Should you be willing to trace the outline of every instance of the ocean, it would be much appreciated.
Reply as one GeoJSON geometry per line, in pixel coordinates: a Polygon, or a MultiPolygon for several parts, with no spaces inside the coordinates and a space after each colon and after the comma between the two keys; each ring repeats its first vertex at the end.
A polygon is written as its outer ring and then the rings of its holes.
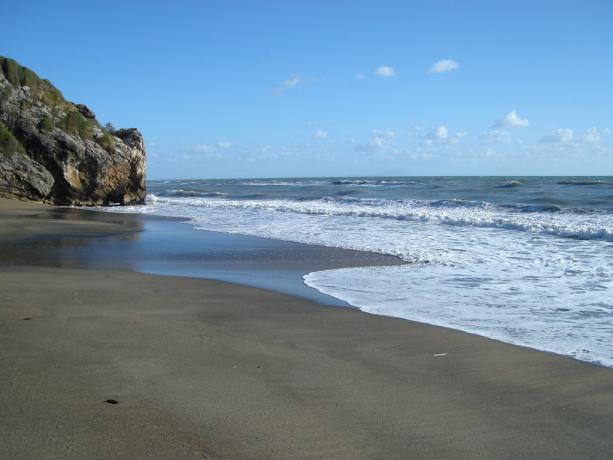
{"type": "Polygon", "coordinates": [[[407,264],[390,267],[345,268],[308,273],[303,279],[307,285],[370,313],[401,318],[452,328],[519,345],[560,354],[613,368],[613,177],[362,177],[358,178],[329,178],[148,181],[148,204],[111,210],[188,218],[195,229],[250,235],[289,241],[377,252],[401,257],[407,264]]]}

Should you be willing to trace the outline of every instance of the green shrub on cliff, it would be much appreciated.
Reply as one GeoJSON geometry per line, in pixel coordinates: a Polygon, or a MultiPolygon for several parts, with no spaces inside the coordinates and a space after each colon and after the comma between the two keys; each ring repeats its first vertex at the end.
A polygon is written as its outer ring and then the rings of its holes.
{"type": "Polygon", "coordinates": [[[22,86],[27,86],[33,89],[35,88],[38,89],[41,81],[34,72],[27,68],[20,65],[18,69],[19,81],[22,86]]]}
{"type": "Polygon", "coordinates": [[[15,153],[26,153],[23,147],[8,128],[0,121],[0,154],[15,153]]]}
{"type": "Polygon", "coordinates": [[[63,97],[60,91],[55,88],[48,80],[40,80],[45,83],[44,90],[40,92],[39,97],[45,104],[52,106],[66,106],[69,104],[63,97]]]}
{"type": "Polygon", "coordinates": [[[13,86],[20,87],[28,86],[32,95],[47,105],[64,109],[69,108],[70,102],[66,101],[60,91],[56,88],[48,80],[39,78],[36,73],[26,67],[19,65],[15,60],[0,56],[0,69],[5,77],[13,86]]]}
{"type": "MultiPolygon", "coordinates": [[[[38,128],[45,131],[50,131],[57,127],[84,140],[94,140],[107,151],[113,150],[115,143],[113,135],[115,130],[109,123],[109,127],[102,127],[94,118],[87,118],[70,102],[65,100],[62,94],[50,81],[41,78],[34,72],[26,67],[22,66],[12,59],[0,56],[0,72],[16,88],[28,87],[31,96],[48,107],[54,116],[46,116],[38,123],[38,128]],[[98,127],[104,134],[93,138],[98,127]]],[[[12,87],[8,86],[1,90],[0,99],[2,99],[11,93],[12,87]]],[[[20,102],[21,108],[28,108],[32,103],[31,98],[25,98],[20,102]]]]}
{"type": "Polygon", "coordinates": [[[19,64],[15,61],[8,58],[0,57],[1,67],[3,73],[7,80],[12,84],[16,86],[20,84],[19,79],[19,64]]]}
{"type": "Polygon", "coordinates": [[[72,110],[65,115],[56,126],[71,134],[76,135],[85,140],[93,138],[93,121],[89,120],[76,110],[72,110]]]}
{"type": "Polygon", "coordinates": [[[108,132],[104,132],[104,134],[100,137],[96,139],[96,142],[102,147],[109,152],[113,150],[115,145],[114,137],[109,133],[108,132]]]}
{"type": "MultiPolygon", "coordinates": [[[[98,123],[91,119],[86,118],[79,112],[75,110],[72,110],[65,115],[56,125],[58,127],[71,134],[78,136],[84,140],[93,140],[106,150],[108,151],[112,151],[115,145],[114,136],[105,129],[99,126],[98,123]],[[95,127],[101,128],[103,135],[94,137],[95,127]]],[[[44,118],[41,123],[45,120],[44,118]]]]}
{"type": "Polygon", "coordinates": [[[44,131],[51,131],[55,126],[53,120],[50,116],[45,116],[39,123],[38,128],[44,131]]]}

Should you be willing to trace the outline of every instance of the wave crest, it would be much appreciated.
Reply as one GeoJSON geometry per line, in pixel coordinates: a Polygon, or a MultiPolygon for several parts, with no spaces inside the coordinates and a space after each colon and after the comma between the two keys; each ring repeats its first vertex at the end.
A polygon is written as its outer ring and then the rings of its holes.
{"type": "Polygon", "coordinates": [[[553,206],[518,206],[507,209],[485,202],[476,202],[457,200],[440,200],[436,201],[360,199],[347,197],[341,198],[329,197],[322,199],[306,201],[284,200],[235,200],[208,198],[193,198],[157,197],[157,203],[166,201],[170,204],[215,209],[231,208],[258,211],[367,218],[392,219],[402,221],[423,222],[440,225],[499,229],[551,235],[560,237],[584,240],[600,240],[613,242],[613,214],[607,213],[582,214],[564,210],[553,206]]]}

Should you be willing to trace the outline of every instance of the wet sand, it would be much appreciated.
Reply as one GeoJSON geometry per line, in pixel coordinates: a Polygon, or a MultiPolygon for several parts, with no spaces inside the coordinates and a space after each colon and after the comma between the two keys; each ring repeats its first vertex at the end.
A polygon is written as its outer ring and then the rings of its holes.
{"type": "MultiPolygon", "coordinates": [[[[90,220],[76,210],[70,219],[52,208],[0,199],[0,381],[0,458],[241,458],[512,459],[609,459],[613,450],[613,370],[438,327],[366,314],[350,308],[333,308],[285,294],[218,281],[137,273],[121,263],[109,270],[97,265],[82,268],[83,256],[79,248],[110,239],[129,241],[142,235],[146,217],[107,214],[90,220]],[[47,258],[36,260],[37,250],[47,258]]],[[[359,261],[360,255],[336,254],[338,262],[359,261]]]]}
{"type": "Polygon", "coordinates": [[[0,264],[49,266],[65,268],[114,269],[137,271],[144,273],[215,279],[272,290],[311,300],[325,305],[350,306],[345,302],[322,293],[303,284],[303,275],[315,271],[344,267],[394,265],[404,263],[398,258],[393,256],[255,237],[217,232],[195,230],[181,219],[131,214],[108,213],[78,208],[53,208],[44,210],[32,208],[26,216],[22,210],[7,210],[0,218],[0,245],[3,240],[2,229],[28,226],[26,232],[20,231],[8,235],[4,240],[11,243],[2,248],[0,264]],[[106,235],[104,238],[90,238],[106,235]]]}

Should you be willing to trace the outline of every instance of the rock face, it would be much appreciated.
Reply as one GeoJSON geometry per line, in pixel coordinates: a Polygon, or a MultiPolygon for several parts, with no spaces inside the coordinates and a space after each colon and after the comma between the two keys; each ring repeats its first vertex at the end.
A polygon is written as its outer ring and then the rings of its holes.
{"type": "Polygon", "coordinates": [[[143,137],[136,129],[122,129],[104,128],[97,121],[94,114],[87,106],[66,101],[61,94],[49,81],[41,79],[33,72],[10,59],[0,57],[0,196],[34,200],[63,205],[102,205],[115,203],[123,205],[143,203],[146,195],[145,180],[145,151],[143,137]]]}

